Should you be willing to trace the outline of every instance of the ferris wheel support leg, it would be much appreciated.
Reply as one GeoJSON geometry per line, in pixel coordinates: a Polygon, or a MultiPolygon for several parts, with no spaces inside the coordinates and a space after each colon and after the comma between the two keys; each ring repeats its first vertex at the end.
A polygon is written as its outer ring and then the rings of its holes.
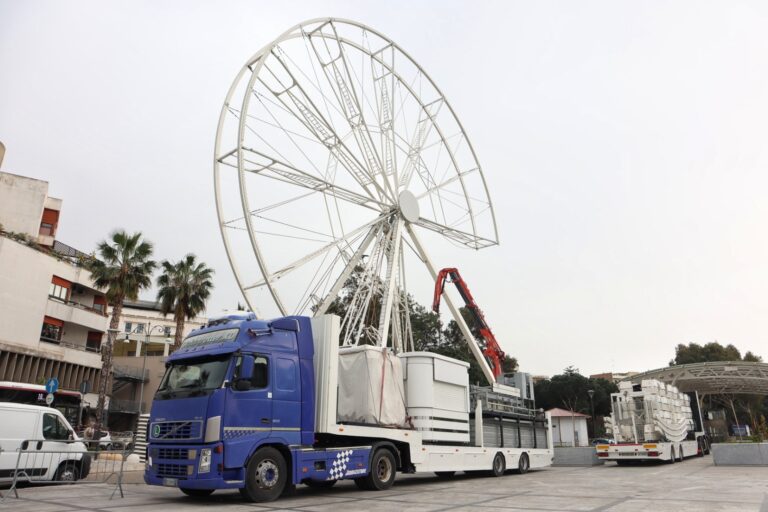
{"type": "Polygon", "coordinates": [[[327,310],[333,302],[351,274],[360,261],[367,248],[375,238],[377,233],[380,228],[380,223],[375,223],[370,229],[365,238],[345,267],[328,293],[320,306],[313,316],[319,316],[325,314],[327,310]]]}
{"type": "MultiPolygon", "coordinates": [[[[447,294],[443,292],[443,300],[447,305],[454,319],[457,323],[469,347],[490,385],[494,385],[496,381],[492,370],[488,364],[481,350],[459,310],[447,294]]],[[[420,257],[427,267],[433,279],[437,279],[438,273],[424,249],[419,239],[410,224],[406,224],[406,228],[420,257]]]]}
{"type": "MultiPolygon", "coordinates": [[[[397,284],[397,279],[399,272],[400,255],[402,235],[402,231],[405,220],[399,217],[395,221],[392,227],[393,232],[389,235],[390,241],[387,253],[387,273],[384,290],[382,295],[383,299],[379,322],[379,346],[387,346],[387,337],[391,322],[391,317],[397,284]]],[[[401,349],[397,346],[392,346],[397,352],[401,349]]],[[[393,345],[396,341],[394,335],[393,337],[393,345]]]]}

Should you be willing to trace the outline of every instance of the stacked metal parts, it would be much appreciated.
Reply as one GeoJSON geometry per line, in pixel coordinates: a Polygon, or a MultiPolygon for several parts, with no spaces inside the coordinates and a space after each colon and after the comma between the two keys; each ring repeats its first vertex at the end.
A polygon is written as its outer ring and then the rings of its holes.
{"type": "Polygon", "coordinates": [[[606,419],[606,429],[618,442],[637,443],[648,441],[666,441],[679,442],[686,438],[688,432],[694,430],[694,423],[690,396],[679,391],[675,386],[663,383],[657,380],[643,380],[640,385],[624,382],[619,382],[619,392],[611,395],[613,413],[610,420],[606,419]]]}

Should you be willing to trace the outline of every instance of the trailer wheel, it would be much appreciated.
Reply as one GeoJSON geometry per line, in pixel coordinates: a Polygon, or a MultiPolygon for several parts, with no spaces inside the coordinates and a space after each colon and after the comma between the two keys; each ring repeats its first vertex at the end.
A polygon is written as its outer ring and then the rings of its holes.
{"type": "Polygon", "coordinates": [[[212,489],[201,489],[183,488],[179,488],[181,492],[188,496],[195,498],[203,498],[211,495],[215,491],[212,489]]]}
{"type": "Polygon", "coordinates": [[[239,490],[241,494],[247,501],[258,502],[273,501],[281,495],[285,487],[288,478],[287,467],[284,457],[279,451],[271,447],[265,447],[258,450],[250,460],[246,469],[246,478],[245,487],[239,490]]]}
{"type": "Polygon", "coordinates": [[[506,470],[506,460],[504,456],[501,452],[497,452],[494,457],[491,472],[491,476],[500,477],[504,475],[506,470]]]}
{"type": "Polygon", "coordinates": [[[396,474],[396,463],[395,458],[391,451],[385,448],[380,448],[374,453],[369,470],[369,474],[365,477],[359,479],[355,479],[355,483],[359,488],[369,490],[386,490],[393,486],[396,474]]]}
{"type": "Polygon", "coordinates": [[[323,481],[313,480],[305,480],[303,483],[308,487],[315,489],[321,489],[330,488],[334,486],[337,482],[337,480],[327,480],[323,481]]]}
{"type": "Polygon", "coordinates": [[[668,464],[673,464],[677,462],[675,449],[673,445],[671,448],[671,456],[669,460],[665,461],[668,464]]]}
{"type": "Polygon", "coordinates": [[[530,464],[529,459],[527,453],[522,453],[518,461],[518,468],[514,471],[519,474],[524,474],[528,472],[530,468],[530,464]]]}
{"type": "Polygon", "coordinates": [[[456,472],[454,471],[437,471],[439,472],[435,472],[436,476],[440,479],[450,479],[454,477],[456,472]]]}

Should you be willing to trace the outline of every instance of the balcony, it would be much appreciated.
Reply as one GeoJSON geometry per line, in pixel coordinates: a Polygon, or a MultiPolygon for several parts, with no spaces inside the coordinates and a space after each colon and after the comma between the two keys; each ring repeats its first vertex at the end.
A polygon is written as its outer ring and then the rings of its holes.
{"type": "Polygon", "coordinates": [[[55,318],[71,323],[77,324],[88,328],[92,330],[103,332],[107,330],[107,318],[106,313],[99,309],[76,302],[72,301],[67,301],[57,298],[49,296],[46,308],[46,315],[55,318]]]}
{"type": "Polygon", "coordinates": [[[116,380],[122,380],[138,382],[142,381],[147,382],[148,380],[149,370],[147,369],[136,368],[127,366],[115,365],[113,371],[113,378],[116,380]]]}
{"type": "Polygon", "coordinates": [[[61,346],[66,348],[83,351],[99,354],[99,348],[91,345],[81,345],[52,338],[41,335],[40,340],[41,341],[61,346]]]}

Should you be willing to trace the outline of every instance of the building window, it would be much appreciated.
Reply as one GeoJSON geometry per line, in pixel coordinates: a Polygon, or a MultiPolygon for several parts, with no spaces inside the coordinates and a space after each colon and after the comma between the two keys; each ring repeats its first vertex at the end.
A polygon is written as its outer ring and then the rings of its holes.
{"type": "Polygon", "coordinates": [[[96,295],[94,299],[93,309],[103,314],[106,314],[106,298],[103,296],[96,295]]]}
{"type": "Polygon", "coordinates": [[[40,226],[39,230],[39,234],[45,236],[53,236],[54,234],[54,226],[51,224],[43,222],[40,226]]]}
{"type": "Polygon", "coordinates": [[[86,349],[88,351],[97,352],[100,350],[103,333],[96,331],[89,331],[87,336],[86,349]]]}
{"type": "Polygon", "coordinates": [[[61,339],[62,330],[62,326],[47,322],[43,323],[41,334],[41,340],[44,341],[58,344],[61,339]]]}
{"type": "Polygon", "coordinates": [[[126,333],[130,333],[132,330],[133,326],[132,322],[125,322],[124,328],[124,332],[126,333]]]}
{"type": "Polygon", "coordinates": [[[63,301],[67,301],[69,289],[65,287],[55,283],[51,283],[49,289],[49,296],[63,301]]]}
{"type": "Polygon", "coordinates": [[[169,326],[165,326],[163,330],[164,336],[169,337],[171,336],[171,327],[169,326]]]}

